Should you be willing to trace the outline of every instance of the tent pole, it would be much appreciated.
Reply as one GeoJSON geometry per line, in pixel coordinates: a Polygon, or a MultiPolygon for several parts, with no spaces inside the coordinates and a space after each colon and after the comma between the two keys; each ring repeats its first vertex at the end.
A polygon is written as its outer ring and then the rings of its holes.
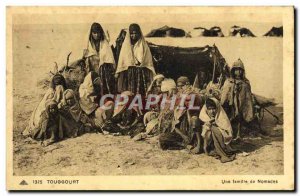
{"type": "Polygon", "coordinates": [[[216,64],[216,57],[214,53],[213,55],[213,59],[214,63],[213,72],[212,82],[214,83],[215,74],[216,64]]]}

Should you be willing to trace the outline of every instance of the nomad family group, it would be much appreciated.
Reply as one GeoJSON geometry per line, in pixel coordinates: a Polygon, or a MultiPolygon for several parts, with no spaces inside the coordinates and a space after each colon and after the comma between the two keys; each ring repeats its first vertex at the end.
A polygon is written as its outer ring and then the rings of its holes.
{"type": "MultiPolygon", "coordinates": [[[[184,75],[177,78],[167,78],[161,73],[156,72],[151,51],[138,24],[131,24],[125,32],[120,49],[116,52],[111,48],[105,32],[99,23],[92,23],[87,40],[87,47],[83,53],[83,57],[77,64],[52,73],[48,89],[39,103],[32,113],[28,125],[22,134],[40,142],[43,147],[67,138],[77,137],[86,133],[91,133],[121,135],[129,135],[134,141],[142,141],[150,137],[156,137],[159,146],[162,150],[187,148],[193,154],[203,153],[218,158],[222,163],[232,161],[236,158],[237,149],[231,147],[232,142],[238,142],[254,128],[250,125],[255,121],[255,100],[251,91],[250,83],[245,76],[245,68],[241,59],[236,60],[230,68],[228,77],[222,82],[215,83],[211,81],[202,88],[197,87],[184,75]],[[72,77],[66,73],[73,67],[72,77]],[[74,80],[77,85],[70,85],[74,80]]],[[[183,70],[185,65],[181,65],[183,70]]]]}

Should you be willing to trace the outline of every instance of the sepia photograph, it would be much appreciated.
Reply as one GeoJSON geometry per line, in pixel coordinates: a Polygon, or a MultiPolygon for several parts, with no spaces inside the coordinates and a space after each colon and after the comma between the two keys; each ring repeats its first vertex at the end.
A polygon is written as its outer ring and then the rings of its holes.
{"type": "Polygon", "coordinates": [[[10,6],[6,8],[7,86],[6,102],[7,106],[7,190],[294,190],[294,31],[294,7],[113,7],[18,7],[10,6]]]}

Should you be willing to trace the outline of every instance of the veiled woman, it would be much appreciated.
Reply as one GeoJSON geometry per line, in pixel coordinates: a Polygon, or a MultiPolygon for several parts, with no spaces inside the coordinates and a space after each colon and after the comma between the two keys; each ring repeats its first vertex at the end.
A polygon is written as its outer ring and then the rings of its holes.
{"type": "Polygon", "coordinates": [[[62,139],[63,139],[64,135],[62,131],[59,127],[60,121],[60,115],[58,111],[57,102],[53,100],[47,100],[45,103],[45,109],[42,113],[40,117],[40,121],[38,126],[33,130],[31,131],[29,135],[31,138],[42,142],[41,144],[45,146],[47,146],[62,139]]]}
{"type": "Polygon", "coordinates": [[[175,81],[172,79],[166,79],[162,82],[161,86],[161,90],[163,94],[163,99],[161,104],[161,108],[160,112],[158,116],[158,124],[157,126],[159,134],[160,132],[159,139],[159,144],[160,148],[164,150],[171,149],[180,149],[184,147],[187,140],[188,140],[187,136],[183,134],[174,127],[174,109],[176,108],[177,102],[177,96],[173,96],[177,94],[176,90],[177,90],[175,81]]]}
{"type": "Polygon", "coordinates": [[[66,84],[65,79],[61,74],[56,74],[52,77],[49,88],[46,92],[43,98],[39,103],[38,105],[32,113],[28,125],[23,133],[23,135],[31,135],[31,132],[35,132],[35,129],[39,128],[41,121],[41,117],[42,113],[46,110],[46,105],[45,105],[47,101],[52,100],[58,103],[62,100],[63,96],[63,93],[66,88],[66,84]]]}
{"type": "Polygon", "coordinates": [[[135,94],[147,95],[146,93],[155,73],[151,52],[149,47],[143,36],[142,32],[138,24],[131,24],[129,27],[129,34],[127,31],[126,36],[121,49],[116,72],[116,78],[118,78],[118,82],[117,86],[119,91],[117,92],[130,91],[135,94]]]}
{"type": "Polygon", "coordinates": [[[148,95],[151,94],[157,95],[161,93],[161,84],[164,79],[165,79],[164,75],[160,74],[156,74],[158,75],[154,76],[153,80],[150,85],[148,89],[146,94],[148,95]]]}
{"type": "Polygon", "coordinates": [[[95,125],[94,124],[93,120],[88,117],[82,110],[77,99],[76,95],[74,91],[70,89],[68,89],[64,91],[62,100],[58,105],[61,116],[61,120],[60,125],[61,129],[64,130],[64,134],[68,137],[77,136],[82,134],[88,129],[86,128],[90,128],[95,125]]]}
{"type": "Polygon", "coordinates": [[[100,84],[98,74],[94,72],[90,72],[85,78],[83,83],[80,85],[79,90],[79,102],[80,106],[85,113],[89,118],[93,119],[95,127],[99,130],[101,128],[105,121],[111,118],[113,113],[113,105],[114,105],[113,101],[109,100],[108,100],[104,103],[103,107],[100,105],[100,101],[101,97],[99,91],[100,93],[100,84]],[[103,109],[104,106],[111,109],[103,109]]]}
{"type": "Polygon", "coordinates": [[[138,134],[144,131],[144,127],[142,121],[142,117],[143,117],[139,108],[135,106],[131,108],[129,107],[134,95],[131,91],[125,91],[121,93],[121,97],[123,98],[127,97],[129,102],[117,105],[114,109],[113,116],[107,124],[106,122],[104,129],[109,132],[112,133],[119,133],[123,135],[130,135],[131,137],[132,138],[138,134]]]}
{"type": "Polygon", "coordinates": [[[109,94],[115,94],[115,81],[114,77],[115,71],[115,62],[113,53],[102,27],[99,23],[93,23],[90,30],[89,34],[88,39],[87,49],[84,50],[84,57],[86,60],[86,69],[87,73],[94,71],[98,73],[100,78],[100,95],[109,94]]]}
{"type": "Polygon", "coordinates": [[[197,154],[203,151],[202,150],[203,142],[201,136],[201,123],[199,119],[200,108],[204,105],[205,100],[205,96],[199,92],[200,90],[190,85],[189,79],[185,76],[182,76],[177,79],[177,87],[178,91],[177,95],[179,99],[184,98],[184,103],[180,103],[185,107],[181,108],[179,103],[179,105],[174,111],[174,126],[178,133],[182,133],[183,135],[187,136],[187,141],[186,139],[187,146],[193,154],[197,154]],[[190,108],[191,105],[195,108],[190,108]]]}
{"type": "Polygon", "coordinates": [[[201,110],[199,116],[200,120],[204,123],[202,130],[202,135],[204,142],[204,152],[208,155],[217,157],[223,163],[235,160],[235,155],[231,147],[230,148],[230,143],[232,139],[232,128],[229,120],[225,112],[219,102],[216,98],[208,98],[205,104],[201,110]]]}

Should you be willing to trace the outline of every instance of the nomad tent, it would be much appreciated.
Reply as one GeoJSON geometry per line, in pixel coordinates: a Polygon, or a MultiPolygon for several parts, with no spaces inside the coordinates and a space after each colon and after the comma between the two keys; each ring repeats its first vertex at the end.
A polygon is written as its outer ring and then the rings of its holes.
{"type": "Polygon", "coordinates": [[[231,27],[229,34],[229,36],[244,37],[256,37],[251,31],[251,30],[247,28],[234,25],[234,26],[231,27]]]}
{"type": "Polygon", "coordinates": [[[148,43],[152,54],[156,72],[165,75],[165,76],[176,80],[179,76],[187,76],[192,84],[193,84],[197,75],[199,83],[197,86],[202,88],[205,83],[208,84],[209,81],[214,80],[214,82],[218,82],[217,80],[222,74],[223,76],[228,75],[228,68],[225,60],[221,54],[216,46],[192,47],[187,48],[157,45],[150,43],[148,43]]]}
{"type": "Polygon", "coordinates": [[[272,27],[271,30],[270,30],[265,34],[264,35],[264,36],[275,37],[283,37],[283,26],[279,27],[272,27]]]}
{"type": "Polygon", "coordinates": [[[220,27],[216,26],[215,26],[208,29],[207,29],[203,27],[196,27],[189,33],[191,37],[197,37],[201,36],[208,37],[224,37],[224,35],[220,27]]]}
{"type": "Polygon", "coordinates": [[[163,27],[156,29],[152,30],[151,32],[144,36],[147,37],[185,37],[186,34],[184,30],[180,29],[167,26],[163,26],[163,27]]]}

